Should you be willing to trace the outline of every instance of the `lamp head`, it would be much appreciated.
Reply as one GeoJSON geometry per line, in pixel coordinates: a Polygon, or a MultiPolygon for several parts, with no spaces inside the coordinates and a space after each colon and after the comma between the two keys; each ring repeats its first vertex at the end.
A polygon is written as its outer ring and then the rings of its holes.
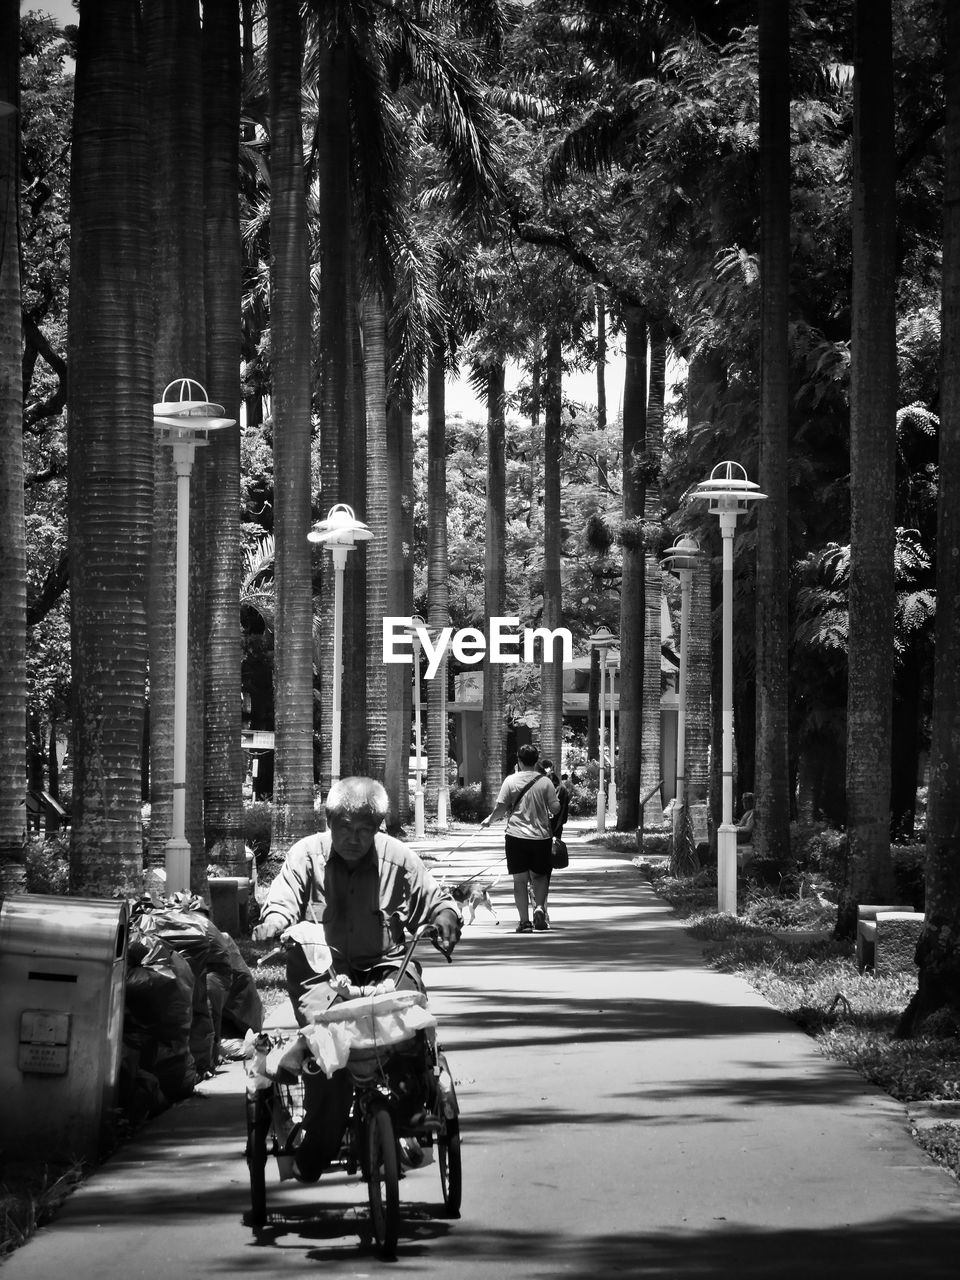
{"type": "Polygon", "coordinates": [[[616,643],[616,637],[612,631],[604,625],[601,625],[596,632],[589,637],[589,643],[591,647],[600,650],[601,654],[607,649],[616,643]]]}
{"type": "Polygon", "coordinates": [[[209,401],[205,390],[200,383],[187,378],[173,380],[165,389],[160,402],[153,403],[154,423],[163,441],[192,440],[197,443],[204,443],[209,432],[226,428],[236,424],[236,420],[224,417],[224,407],[209,401]]]}
{"type": "Polygon", "coordinates": [[[709,478],[692,489],[687,496],[688,500],[708,499],[710,513],[719,515],[728,514],[738,515],[747,512],[750,502],[763,500],[768,496],[759,491],[759,486],[748,479],[744,468],[738,462],[726,461],[716,465],[711,472],[709,478]]]}
{"type": "Polygon", "coordinates": [[[326,518],[318,523],[307,535],[309,541],[325,545],[331,548],[340,547],[352,548],[358,542],[373,539],[373,534],[366,524],[356,518],[351,507],[346,504],[340,503],[331,507],[326,518]]]}
{"type": "Polygon", "coordinates": [[[672,547],[667,550],[661,560],[661,565],[668,571],[676,573],[686,570],[693,570],[702,562],[703,556],[698,541],[690,535],[683,535],[678,537],[672,547]]]}

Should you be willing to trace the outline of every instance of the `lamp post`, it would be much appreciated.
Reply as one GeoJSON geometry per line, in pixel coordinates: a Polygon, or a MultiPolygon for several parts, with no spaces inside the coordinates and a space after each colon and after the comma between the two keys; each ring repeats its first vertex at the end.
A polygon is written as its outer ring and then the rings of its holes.
{"type": "Polygon", "coordinates": [[[620,653],[619,646],[615,644],[604,652],[604,666],[609,672],[609,745],[610,765],[608,786],[607,817],[611,824],[616,825],[618,813],[616,771],[616,692],[615,685],[620,666],[620,653]]]}
{"type": "Polygon", "coordinates": [[[672,826],[672,834],[675,859],[683,828],[683,811],[686,805],[685,748],[690,616],[692,579],[693,573],[703,557],[696,538],[681,535],[666,553],[661,562],[664,568],[678,575],[681,588],[680,643],[680,662],[678,678],[678,713],[676,759],[676,787],[672,826]]]}
{"type": "Polygon", "coordinates": [[[360,542],[369,540],[374,536],[366,524],[356,518],[352,509],[348,504],[339,503],[331,507],[326,518],[316,524],[307,536],[309,541],[325,545],[331,552],[335,573],[334,596],[333,681],[331,750],[331,782],[339,780],[342,712],[343,593],[345,567],[348,554],[360,542]]]}
{"type": "Polygon", "coordinates": [[[597,831],[602,834],[606,829],[606,810],[607,798],[606,794],[604,754],[605,746],[605,716],[606,653],[616,639],[607,626],[602,626],[588,638],[590,646],[598,651],[600,662],[601,683],[599,705],[599,769],[597,807],[597,831]]]}
{"type": "Polygon", "coordinates": [[[718,911],[737,915],[736,876],[736,828],[733,822],[733,582],[734,540],[737,518],[749,510],[749,503],[767,498],[749,478],[740,463],[725,461],[714,467],[709,477],[689,492],[688,501],[707,499],[710,512],[719,517],[722,545],[722,818],[718,834],[718,911]]]}
{"type": "Polygon", "coordinates": [[[185,835],[189,576],[189,535],[190,481],[197,447],[206,446],[212,432],[234,426],[236,420],[223,417],[224,407],[209,402],[204,388],[197,382],[184,378],[168,383],[159,402],[154,403],[154,423],[160,444],[172,448],[177,482],[174,709],[172,829],[165,851],[166,893],[188,892],[190,888],[190,848],[185,835]]]}

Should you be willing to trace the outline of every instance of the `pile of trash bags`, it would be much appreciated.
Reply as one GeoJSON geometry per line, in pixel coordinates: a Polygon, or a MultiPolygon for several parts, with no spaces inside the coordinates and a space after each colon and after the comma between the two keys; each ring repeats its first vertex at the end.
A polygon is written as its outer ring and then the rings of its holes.
{"type": "Polygon", "coordinates": [[[149,1115],[189,1095],[199,1081],[213,1073],[221,1059],[238,1054],[247,1032],[262,1030],[263,1008],[253,975],[233,939],[213,924],[202,898],[179,893],[157,905],[148,897],[134,904],[130,920],[121,1077],[121,1105],[136,1117],[149,1115]]]}

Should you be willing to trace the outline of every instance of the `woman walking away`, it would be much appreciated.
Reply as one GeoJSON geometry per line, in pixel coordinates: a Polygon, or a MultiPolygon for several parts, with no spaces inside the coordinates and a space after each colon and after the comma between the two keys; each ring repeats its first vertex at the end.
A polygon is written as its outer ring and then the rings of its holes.
{"type": "Polygon", "coordinates": [[[515,902],[519,916],[518,933],[548,930],[547,902],[550,880],[553,836],[551,818],[559,812],[560,804],[554,784],[538,767],[539,751],[532,745],[525,745],[518,751],[519,769],[504,779],[493,810],[480,824],[484,828],[506,814],[505,852],[508,870],[513,877],[515,902]],[[532,924],[529,917],[528,883],[532,888],[535,905],[532,924]]]}

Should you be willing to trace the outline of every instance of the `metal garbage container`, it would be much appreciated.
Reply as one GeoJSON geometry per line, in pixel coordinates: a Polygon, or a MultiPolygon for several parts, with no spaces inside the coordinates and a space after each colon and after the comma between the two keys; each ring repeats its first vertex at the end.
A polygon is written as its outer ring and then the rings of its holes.
{"type": "Polygon", "coordinates": [[[115,1102],[121,1052],[128,929],[127,902],[37,895],[8,896],[0,908],[0,1145],[8,1154],[26,1148],[55,1160],[95,1159],[99,1153],[102,1125],[115,1102]]]}

